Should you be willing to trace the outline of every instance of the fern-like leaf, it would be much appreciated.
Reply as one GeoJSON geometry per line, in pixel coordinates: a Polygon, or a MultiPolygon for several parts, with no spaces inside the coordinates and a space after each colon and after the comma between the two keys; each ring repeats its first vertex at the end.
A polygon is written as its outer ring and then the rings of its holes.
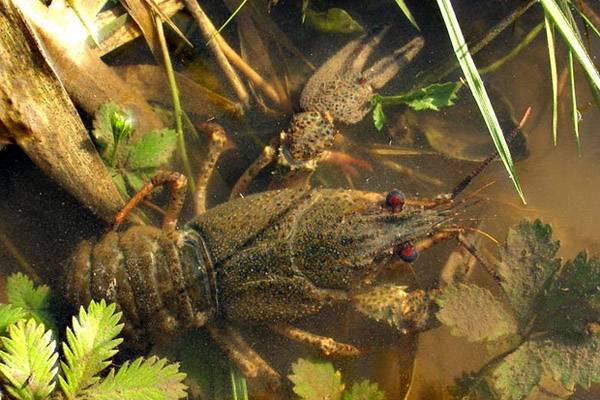
{"type": "Polygon", "coordinates": [[[51,330],[45,331],[45,326],[33,319],[21,320],[8,328],[9,337],[1,337],[4,351],[0,351],[0,372],[5,383],[5,387],[9,394],[18,400],[41,399],[47,398],[54,388],[55,384],[54,380],[58,369],[56,363],[58,356],[56,349],[56,344],[52,339],[52,334],[51,330]]]}
{"type": "Polygon", "coordinates": [[[63,350],[66,362],[61,362],[63,376],[59,376],[59,382],[62,389],[67,398],[74,399],[81,391],[98,382],[99,378],[97,375],[110,364],[109,359],[117,352],[116,348],[123,340],[117,337],[124,325],[119,323],[121,312],[116,313],[116,304],[107,305],[103,299],[100,303],[92,301],[86,311],[81,306],[78,318],[73,317],[73,329],[67,328],[66,334],[67,342],[63,344],[63,350]]]}
{"type": "Polygon", "coordinates": [[[18,321],[27,317],[27,314],[22,308],[13,306],[12,304],[2,304],[0,307],[0,335],[4,335],[10,325],[17,323],[18,321]]]}
{"type": "Polygon", "coordinates": [[[113,368],[106,378],[99,383],[90,387],[80,394],[80,398],[91,400],[174,400],[186,397],[186,388],[182,381],[186,375],[178,370],[178,364],[169,364],[166,359],[160,359],[155,356],[148,359],[139,358],[131,362],[127,361],[115,372],[113,368]]]}
{"type": "Polygon", "coordinates": [[[49,310],[51,295],[50,288],[46,285],[42,285],[35,287],[33,282],[25,275],[21,273],[16,273],[9,276],[6,283],[6,292],[9,303],[24,310],[28,316],[33,318],[55,332],[56,332],[56,324],[52,315],[49,310]]]}

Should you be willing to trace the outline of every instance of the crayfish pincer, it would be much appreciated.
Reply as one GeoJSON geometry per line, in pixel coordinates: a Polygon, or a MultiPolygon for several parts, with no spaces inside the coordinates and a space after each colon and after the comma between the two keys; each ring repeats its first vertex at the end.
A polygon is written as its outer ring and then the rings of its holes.
{"type": "MultiPolygon", "coordinates": [[[[246,376],[265,376],[276,384],[280,376],[244,341],[235,326],[253,324],[269,327],[279,334],[318,347],[324,354],[355,355],[360,352],[356,347],[305,331],[290,325],[330,304],[344,302],[355,305],[354,291],[374,281],[378,266],[394,256],[412,262],[418,250],[430,244],[434,238],[453,234],[443,228],[452,217],[451,200],[418,201],[406,199],[398,190],[388,194],[336,189],[288,189],[265,192],[226,202],[195,217],[180,229],[176,229],[176,219],[184,196],[185,177],[177,173],[161,172],[145,185],[117,217],[117,225],[156,185],[171,185],[171,196],[162,228],[135,225],[123,230],[113,229],[94,244],[85,240],[73,255],[68,270],[66,293],[74,305],[86,304],[92,299],[105,299],[120,305],[129,335],[148,340],[190,328],[205,328],[246,376]]],[[[429,321],[424,321],[417,308],[408,307],[403,314],[407,331],[425,329],[429,321]]]]}

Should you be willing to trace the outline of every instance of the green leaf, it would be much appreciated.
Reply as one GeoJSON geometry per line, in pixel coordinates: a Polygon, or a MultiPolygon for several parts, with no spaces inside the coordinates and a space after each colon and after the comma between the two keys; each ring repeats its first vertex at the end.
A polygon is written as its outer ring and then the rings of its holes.
{"type": "Polygon", "coordinates": [[[21,273],[16,273],[9,276],[6,283],[6,290],[8,302],[17,307],[21,308],[29,316],[40,322],[56,333],[56,323],[50,311],[51,292],[49,287],[45,285],[34,287],[34,284],[28,277],[21,273]]]}
{"type": "Polygon", "coordinates": [[[491,378],[493,382],[493,386],[498,394],[498,398],[504,400],[518,400],[525,399],[540,382],[543,372],[542,364],[540,359],[529,343],[525,343],[503,359],[491,372],[491,378]]]}
{"type": "Polygon", "coordinates": [[[443,323],[451,328],[452,334],[464,337],[472,341],[496,340],[502,337],[517,333],[517,324],[513,315],[507,312],[502,304],[487,289],[474,285],[457,284],[444,289],[442,293],[436,300],[441,309],[437,314],[438,319],[443,323]]]}
{"type": "Polygon", "coordinates": [[[363,27],[350,16],[345,10],[338,8],[332,8],[322,12],[318,12],[310,9],[305,9],[305,22],[313,28],[321,32],[328,33],[339,33],[343,34],[358,33],[364,33],[363,27]]]}
{"type": "Polygon", "coordinates": [[[116,347],[121,343],[122,339],[115,339],[122,329],[123,324],[119,324],[121,313],[116,313],[116,304],[107,305],[102,299],[99,303],[92,301],[86,311],[81,306],[78,318],[73,317],[73,329],[67,328],[66,334],[67,342],[63,344],[63,350],[66,362],[61,362],[63,376],[59,376],[59,383],[67,398],[72,399],[79,395],[81,391],[99,381],[97,374],[110,365],[109,359],[117,352],[116,347]]]}
{"type": "Polygon", "coordinates": [[[98,150],[102,158],[105,162],[109,162],[109,157],[112,152],[114,145],[114,138],[112,128],[112,116],[116,113],[120,112],[120,108],[113,102],[106,102],[100,106],[94,117],[92,134],[98,147],[98,150]]]}
{"type": "Polygon", "coordinates": [[[558,78],[555,43],[554,32],[554,28],[546,12],[545,14],[544,19],[545,28],[546,32],[548,53],[552,93],[552,133],[554,146],[557,144],[557,133],[558,111],[558,78]]]}
{"type": "Polygon", "coordinates": [[[595,334],[581,339],[567,338],[559,336],[553,336],[549,338],[531,341],[532,348],[540,359],[545,370],[550,373],[554,380],[560,383],[568,390],[574,390],[576,385],[584,389],[588,389],[591,383],[600,383],[600,358],[599,354],[600,344],[600,334],[595,334]]]}
{"type": "Polygon", "coordinates": [[[147,181],[146,176],[146,174],[134,172],[126,172],[124,175],[128,185],[132,188],[134,192],[138,192],[146,182],[147,181]]]}
{"type": "Polygon", "coordinates": [[[147,169],[154,169],[167,162],[171,157],[176,146],[177,140],[177,133],[171,129],[163,129],[161,130],[156,130],[146,134],[138,141],[130,149],[126,165],[128,170],[147,169]]]}
{"type": "Polygon", "coordinates": [[[27,321],[22,320],[8,328],[9,337],[1,337],[4,350],[0,352],[0,372],[6,383],[4,388],[16,399],[43,399],[49,396],[55,385],[54,380],[58,369],[56,363],[58,356],[55,343],[52,339],[52,331],[45,331],[45,326],[32,318],[27,321]]]}
{"type": "Polygon", "coordinates": [[[592,321],[596,322],[600,321],[600,260],[595,257],[589,259],[586,252],[580,252],[574,260],[566,262],[559,275],[551,284],[547,292],[543,307],[539,312],[537,328],[544,330],[550,330],[563,333],[568,332],[584,333],[588,322],[592,321]]]}
{"type": "Polygon", "coordinates": [[[99,383],[90,387],[81,393],[79,398],[93,400],[173,400],[187,398],[186,387],[182,382],[186,375],[178,370],[178,364],[169,364],[166,359],[161,359],[153,356],[146,360],[139,358],[131,362],[127,361],[115,372],[113,368],[106,377],[99,383]]]}
{"type": "Polygon", "coordinates": [[[4,335],[6,332],[9,326],[14,324],[20,320],[27,318],[27,314],[22,308],[13,306],[12,304],[2,304],[0,307],[0,335],[4,335]]]}
{"type": "Polygon", "coordinates": [[[340,400],[344,387],[341,381],[341,373],[335,370],[332,364],[327,362],[311,361],[300,358],[297,362],[292,364],[292,375],[287,376],[294,384],[293,391],[303,400],[340,400]]]}
{"type": "Polygon", "coordinates": [[[592,85],[596,90],[600,89],[600,75],[585,48],[578,34],[568,20],[555,0],[539,0],[544,8],[546,13],[557,28],[573,54],[581,65],[584,71],[588,77],[592,85]]]}
{"type": "Polygon", "coordinates": [[[404,0],[395,0],[396,3],[400,9],[401,9],[405,16],[414,27],[418,30],[420,30],[420,28],[416,22],[410,10],[406,4],[404,0]]]}
{"type": "Polygon", "coordinates": [[[343,400],[385,400],[385,393],[378,388],[378,385],[367,380],[364,380],[358,383],[354,383],[350,391],[346,391],[343,396],[343,400]]]}
{"type": "Polygon", "coordinates": [[[377,130],[381,130],[383,128],[386,119],[383,110],[383,106],[381,102],[376,102],[373,109],[373,118],[374,126],[375,126],[377,130]]]}
{"type": "Polygon", "coordinates": [[[525,326],[531,317],[535,313],[550,279],[560,266],[560,260],[554,258],[560,245],[558,241],[552,241],[552,230],[550,226],[542,223],[539,219],[533,222],[523,221],[515,228],[509,230],[505,244],[500,249],[501,261],[498,265],[498,273],[501,279],[501,285],[520,322],[521,326],[525,326]]]}
{"type": "Polygon", "coordinates": [[[457,92],[462,86],[462,82],[447,82],[440,84],[436,83],[423,88],[417,89],[408,93],[394,96],[379,96],[380,102],[384,104],[405,104],[417,111],[429,110],[438,111],[442,108],[452,106],[457,98],[457,92]]]}
{"type": "Polygon", "coordinates": [[[525,199],[519,182],[517,178],[514,166],[508,145],[505,139],[497,117],[493,108],[491,102],[479,73],[470,53],[451,3],[450,0],[436,0],[446,26],[456,56],[463,72],[468,85],[475,99],[501,159],[517,192],[525,204],[525,199]]]}

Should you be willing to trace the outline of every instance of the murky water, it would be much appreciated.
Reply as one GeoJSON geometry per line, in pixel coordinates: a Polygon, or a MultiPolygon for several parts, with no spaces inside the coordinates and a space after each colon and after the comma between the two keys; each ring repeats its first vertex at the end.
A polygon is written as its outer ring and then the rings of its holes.
{"type": "MultiPolygon", "coordinates": [[[[473,189],[496,182],[482,193],[487,202],[463,218],[478,218],[481,228],[498,238],[503,239],[507,228],[523,218],[541,218],[554,227],[554,236],[562,242],[560,256],[570,258],[583,249],[600,251],[596,194],[600,195],[600,137],[596,132],[600,119],[598,111],[591,107],[582,112],[580,127],[582,138],[581,155],[577,153],[568,110],[568,85],[562,89],[558,144],[553,146],[550,128],[551,115],[549,79],[544,36],[540,34],[534,43],[495,73],[486,77],[486,85],[491,85],[511,102],[516,119],[529,105],[533,111],[524,129],[529,139],[529,157],[517,163],[517,171],[527,199],[527,206],[520,202],[500,163],[494,163],[473,183],[473,189]]],[[[333,360],[348,380],[368,378],[378,383],[390,399],[403,398],[413,377],[408,399],[446,399],[445,387],[464,372],[476,369],[485,363],[487,356],[484,347],[451,336],[444,327],[420,335],[407,337],[346,310],[335,309],[304,322],[302,327],[340,340],[370,347],[372,351],[357,360],[333,360]]],[[[107,228],[46,177],[15,147],[0,152],[0,244],[0,270],[4,276],[22,268],[15,256],[17,250],[46,283],[58,287],[64,261],[80,239],[99,235],[107,228]]],[[[314,185],[350,188],[382,192],[398,187],[411,196],[430,197],[449,190],[478,163],[453,159],[431,152],[420,139],[407,141],[403,107],[390,107],[385,109],[389,121],[381,133],[375,130],[369,116],[357,125],[340,127],[346,139],[340,148],[371,163],[373,171],[360,170],[358,176],[349,178],[334,166],[320,166],[313,180],[314,185]],[[419,152],[428,154],[389,156],[375,154],[370,149],[411,145],[419,152]]],[[[289,113],[262,113],[256,107],[242,119],[230,118],[226,112],[216,112],[216,120],[223,124],[236,147],[225,154],[219,164],[219,177],[211,182],[211,204],[226,201],[230,187],[271,138],[278,134],[289,120],[289,113]]],[[[274,8],[271,16],[310,62],[318,66],[354,36],[319,34],[300,24],[297,10],[285,2],[274,8]]],[[[372,2],[363,6],[350,2],[329,2],[320,6],[344,7],[368,29],[387,23],[394,25],[382,46],[382,54],[400,46],[414,33],[398,12],[383,12],[394,3],[372,2]]],[[[423,30],[427,45],[420,58],[380,92],[389,94],[411,85],[412,79],[450,53],[439,19],[428,18],[423,30]]],[[[284,375],[289,373],[290,363],[301,356],[318,354],[259,329],[249,329],[246,333],[258,351],[284,375]]],[[[472,2],[455,2],[460,15],[478,15],[472,21],[464,20],[466,33],[482,32],[511,10],[514,2],[482,2],[475,11],[472,2]]],[[[487,64],[502,51],[515,45],[521,36],[541,20],[540,9],[533,9],[509,31],[505,32],[489,50],[484,51],[476,61],[487,64]]],[[[435,281],[446,258],[455,245],[446,242],[425,255],[414,266],[418,281],[426,285],[435,281]]],[[[193,79],[201,78],[215,89],[231,97],[224,81],[217,76],[206,77],[206,69],[198,64],[194,50],[182,49],[176,58],[179,69],[193,79]]],[[[141,42],[109,58],[114,65],[151,61],[141,42]],[[132,57],[130,51],[142,51],[132,57]]],[[[305,81],[312,71],[289,53],[285,61],[291,69],[289,79],[291,83],[305,81]]],[[[454,129],[461,130],[471,123],[485,132],[474,105],[466,101],[472,121],[456,121],[454,129]]],[[[583,78],[578,76],[579,103],[584,104],[591,100],[583,78]]],[[[192,161],[202,158],[202,141],[191,140],[192,161]]],[[[264,190],[269,177],[268,172],[261,175],[251,189],[264,190]]],[[[415,10],[418,19],[433,11],[424,6],[415,10]]],[[[198,120],[211,116],[200,110],[190,110],[198,120]]],[[[296,110],[299,86],[295,85],[291,98],[296,110]]],[[[205,59],[210,57],[196,37],[197,47],[205,59]]],[[[226,16],[226,11],[217,7],[213,12],[226,16]]],[[[470,95],[464,88],[459,95],[467,99],[470,95]]],[[[192,208],[187,208],[183,220],[190,217],[192,208]]],[[[218,69],[209,63],[209,74],[218,69]]]]}

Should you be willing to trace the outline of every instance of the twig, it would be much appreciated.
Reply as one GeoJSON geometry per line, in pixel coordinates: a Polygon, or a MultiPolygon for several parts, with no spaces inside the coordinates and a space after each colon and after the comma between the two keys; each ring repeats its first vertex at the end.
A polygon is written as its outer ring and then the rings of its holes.
{"type": "Polygon", "coordinates": [[[210,20],[202,10],[195,0],[183,0],[198,24],[206,40],[212,39],[208,44],[210,48],[216,43],[218,47],[227,58],[232,63],[258,88],[272,101],[283,108],[285,108],[285,104],[282,101],[274,88],[259,74],[239,56],[239,54],[232,48],[229,45],[218,32],[210,20]]]}
{"type": "MultiPolygon", "coordinates": [[[[249,103],[249,95],[244,85],[235,71],[229,62],[224,52],[221,44],[220,35],[216,34],[215,39],[211,41],[207,44],[213,54],[217,62],[232,86],[239,100],[247,107],[249,103]]],[[[208,17],[197,2],[197,0],[183,0],[186,7],[197,23],[204,37],[207,41],[216,33],[216,29],[208,17]]]]}
{"type": "Polygon", "coordinates": [[[163,59],[163,63],[166,71],[172,96],[173,110],[175,118],[179,152],[185,172],[188,178],[188,182],[193,193],[195,190],[195,184],[193,180],[193,173],[189,161],[185,144],[185,140],[183,132],[182,113],[179,96],[178,88],[167,45],[165,38],[161,17],[154,13],[154,20],[157,32],[163,59]]]}

